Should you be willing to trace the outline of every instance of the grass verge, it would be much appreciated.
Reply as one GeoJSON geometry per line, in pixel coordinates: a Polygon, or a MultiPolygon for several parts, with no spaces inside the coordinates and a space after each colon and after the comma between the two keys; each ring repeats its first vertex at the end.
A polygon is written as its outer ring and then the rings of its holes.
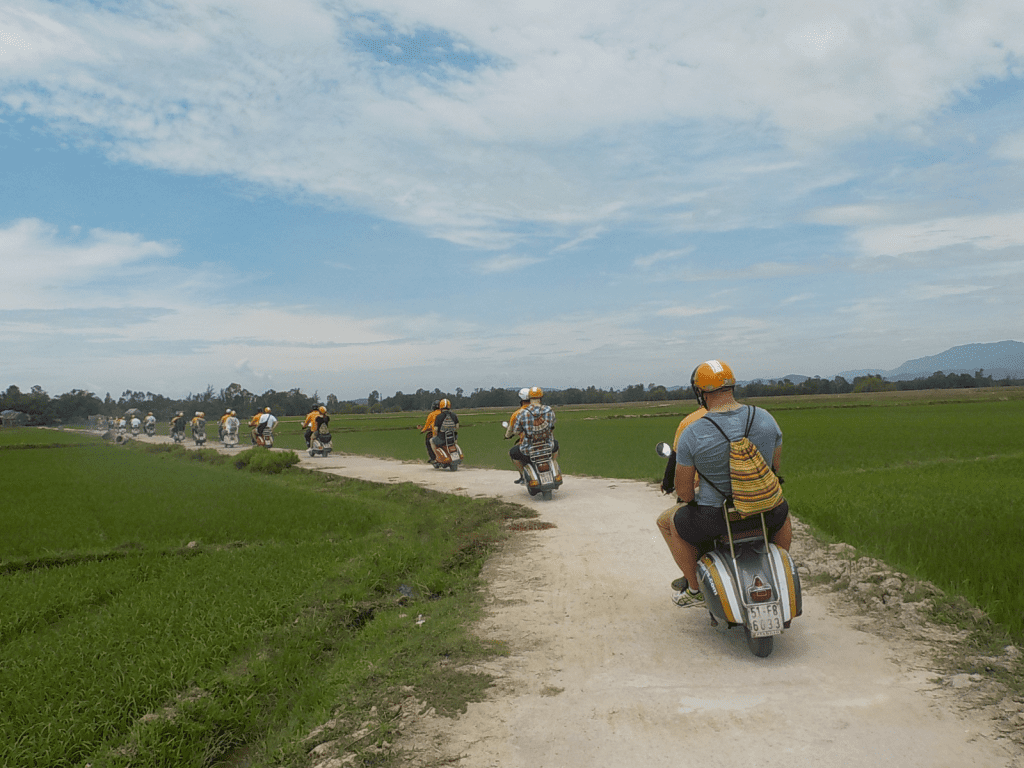
{"type": "Polygon", "coordinates": [[[506,521],[532,514],[515,505],[441,495],[409,485],[384,486],[287,469],[275,475],[249,472],[206,455],[98,444],[94,448],[0,451],[4,471],[17,462],[18,482],[9,489],[0,556],[5,600],[0,613],[0,764],[24,766],[127,766],[304,765],[317,740],[359,731],[367,721],[376,724],[353,745],[382,765],[387,751],[389,713],[412,696],[442,711],[456,712],[482,693],[488,679],[465,670],[467,662],[498,652],[466,632],[479,611],[478,574],[485,557],[503,536],[506,521]],[[312,739],[305,738],[325,721],[335,724],[312,739]],[[17,457],[32,453],[35,460],[20,464],[17,457]]]}

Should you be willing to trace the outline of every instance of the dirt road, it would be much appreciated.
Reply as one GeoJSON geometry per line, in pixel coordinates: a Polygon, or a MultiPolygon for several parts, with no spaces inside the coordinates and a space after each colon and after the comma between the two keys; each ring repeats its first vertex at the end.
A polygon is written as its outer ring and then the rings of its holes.
{"type": "MultiPolygon", "coordinates": [[[[712,755],[717,765],[869,768],[893,764],[937,768],[1024,766],[1021,750],[1000,731],[988,713],[958,707],[964,691],[937,677],[922,643],[862,631],[857,616],[843,616],[832,592],[804,587],[804,614],[777,641],[769,659],[752,657],[740,630],[715,630],[702,610],[677,608],[671,603],[669,582],[678,574],[653,522],[667,501],[652,484],[570,476],[551,502],[535,501],[512,482],[514,473],[465,467],[456,473],[436,471],[425,465],[334,454],[327,459],[303,458],[302,466],[378,482],[411,482],[446,492],[498,497],[536,507],[553,528],[523,533],[487,565],[488,612],[478,631],[507,643],[511,653],[485,667],[498,679],[490,697],[454,721],[427,713],[409,722],[404,747],[416,749],[416,765],[453,765],[477,768],[573,768],[686,766],[706,763],[712,755]]],[[[799,534],[792,549],[795,561],[802,562],[799,534]]]]}

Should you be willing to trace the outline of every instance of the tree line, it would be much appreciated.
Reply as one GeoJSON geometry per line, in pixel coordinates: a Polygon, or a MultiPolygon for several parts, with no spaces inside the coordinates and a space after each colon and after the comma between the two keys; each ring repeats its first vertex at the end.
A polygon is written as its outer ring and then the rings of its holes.
{"type": "Polygon", "coordinates": [[[108,393],[102,399],[93,393],[76,389],[52,399],[40,386],[33,386],[28,394],[13,385],[0,395],[0,411],[12,410],[27,414],[29,425],[73,424],[86,422],[89,416],[118,416],[133,408],[145,413],[152,412],[159,421],[169,421],[173,414],[181,411],[190,416],[197,411],[205,412],[208,418],[218,418],[225,410],[232,409],[245,419],[268,406],[278,415],[306,413],[321,404],[318,394],[306,395],[297,388],[284,392],[270,390],[257,395],[234,383],[216,392],[211,385],[204,391],[179,399],[170,398],[156,393],[126,390],[117,400],[108,393]]]}
{"type": "MultiPolygon", "coordinates": [[[[389,397],[383,397],[375,390],[369,394],[365,402],[350,400],[343,401],[331,394],[321,401],[317,392],[307,396],[297,388],[282,392],[271,390],[257,395],[233,383],[218,391],[211,386],[202,392],[175,399],[150,392],[125,391],[116,401],[108,392],[103,400],[91,392],[76,389],[52,399],[39,385],[24,393],[14,384],[0,395],[0,411],[11,410],[27,414],[29,425],[42,425],[83,423],[92,415],[117,416],[134,407],[145,413],[151,412],[161,421],[168,421],[179,409],[188,415],[201,410],[211,419],[232,408],[244,419],[269,406],[277,416],[302,415],[323,404],[332,414],[371,413],[388,413],[429,410],[435,400],[449,399],[454,409],[475,408],[514,408],[519,405],[518,389],[501,388],[477,389],[467,395],[461,387],[454,392],[420,389],[408,395],[400,391],[389,397]]],[[[815,377],[796,383],[789,379],[751,382],[737,387],[737,397],[838,394],[865,392],[931,389],[951,389],[1024,385],[1024,379],[1009,377],[996,381],[982,369],[972,375],[936,372],[929,376],[905,381],[889,381],[879,375],[859,376],[850,381],[841,376],[830,379],[815,377]]],[[[591,387],[546,390],[545,402],[554,406],[694,399],[689,387],[668,388],[652,383],[630,385],[619,390],[591,387]]]]}

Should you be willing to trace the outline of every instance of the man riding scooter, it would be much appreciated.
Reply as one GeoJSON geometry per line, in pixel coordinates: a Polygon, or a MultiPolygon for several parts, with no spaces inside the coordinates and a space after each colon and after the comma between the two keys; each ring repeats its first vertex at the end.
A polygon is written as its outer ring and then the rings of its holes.
{"type": "Polygon", "coordinates": [[[276,417],[272,415],[270,406],[264,408],[264,412],[258,415],[256,427],[253,433],[254,441],[259,445],[270,447],[273,443],[273,431],[278,421],[276,417]]]}
{"type": "Polygon", "coordinates": [[[321,406],[312,410],[304,419],[301,426],[304,431],[304,437],[307,449],[310,447],[312,433],[317,428],[317,418],[326,413],[326,408],[321,406]]]}
{"type": "MultiPolygon", "coordinates": [[[[677,439],[674,488],[680,503],[673,515],[666,540],[673,558],[686,579],[686,587],[673,595],[673,601],[680,606],[703,604],[703,595],[697,589],[697,563],[700,545],[726,533],[726,524],[721,507],[731,488],[729,457],[730,441],[743,435],[748,420],[747,436],[777,475],[781,458],[782,433],[775,419],[761,407],[753,411],[734,399],[735,378],[730,367],[718,360],[711,360],[699,365],[691,374],[691,386],[701,406],[707,410],[707,414],[687,425],[677,439]],[[694,481],[698,473],[701,481],[695,494],[694,481]],[[723,440],[722,431],[730,437],[723,440]]],[[[764,515],[771,542],[788,551],[792,540],[792,529],[787,502],[783,502],[764,515]]]]}
{"type": "MultiPolygon", "coordinates": [[[[530,403],[530,389],[525,387],[518,391],[519,401],[519,408],[512,414],[507,423],[508,424],[505,434],[505,439],[511,439],[518,436],[517,442],[515,447],[517,447],[521,441],[521,436],[516,433],[516,423],[519,416],[522,412],[530,403]]],[[[518,474],[515,484],[522,484],[524,481],[521,466],[517,464],[518,474]]],[[[510,449],[510,457],[515,464],[515,458],[512,457],[512,452],[510,449]]]]}
{"type": "Polygon", "coordinates": [[[175,442],[180,442],[184,437],[186,420],[183,411],[178,411],[170,421],[170,435],[175,442]]]}
{"type": "Polygon", "coordinates": [[[434,400],[431,407],[432,409],[428,415],[425,422],[420,431],[425,434],[425,445],[428,455],[428,463],[436,467],[437,463],[432,441],[434,434],[433,428],[434,422],[437,416],[441,411],[440,404],[441,400],[434,400]]]}
{"type": "Polygon", "coordinates": [[[509,455],[521,475],[518,483],[525,482],[524,465],[528,456],[537,448],[548,447],[556,461],[558,457],[558,442],[553,436],[556,418],[553,408],[542,403],[543,389],[535,386],[528,390],[529,402],[518,411],[514,422],[510,422],[506,434],[510,431],[521,436],[522,440],[509,451],[509,455]]]}

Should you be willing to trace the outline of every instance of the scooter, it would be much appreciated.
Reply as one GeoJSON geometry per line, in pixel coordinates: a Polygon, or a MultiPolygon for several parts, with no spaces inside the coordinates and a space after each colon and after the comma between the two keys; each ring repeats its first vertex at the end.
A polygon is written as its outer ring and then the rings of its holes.
{"type": "Polygon", "coordinates": [[[233,430],[223,429],[222,428],[221,437],[223,447],[228,448],[234,447],[238,445],[238,433],[237,428],[233,430]]]}
{"type": "Polygon", "coordinates": [[[463,454],[456,441],[457,432],[450,430],[439,433],[432,441],[435,456],[435,460],[433,465],[435,469],[449,469],[456,472],[463,459],[463,454]]]}
{"type": "Polygon", "coordinates": [[[147,423],[144,427],[145,434],[149,437],[155,437],[156,427],[155,423],[147,423]]]}
{"type": "Polygon", "coordinates": [[[329,431],[319,429],[312,432],[310,439],[309,453],[310,457],[314,457],[318,455],[326,458],[333,448],[331,435],[329,431]]]}
{"type": "MultiPolygon", "coordinates": [[[[533,449],[527,458],[523,465],[524,483],[529,494],[533,496],[540,494],[543,500],[551,500],[553,491],[559,488],[563,482],[558,463],[548,447],[538,448],[533,449]]],[[[508,421],[502,422],[502,426],[508,429],[508,421]]]]}
{"type": "Polygon", "coordinates": [[[205,420],[201,420],[193,425],[192,434],[193,439],[196,446],[204,445],[207,439],[205,430],[206,424],[205,420]]]}
{"type": "MultiPolygon", "coordinates": [[[[790,627],[792,620],[802,614],[802,596],[798,571],[787,551],[770,542],[763,513],[742,519],[728,501],[723,507],[727,533],[697,546],[701,556],[697,564],[698,588],[703,596],[714,626],[743,627],[749,649],[755,656],[763,658],[772,654],[775,637],[790,627]]],[[[657,454],[667,458],[674,452],[668,443],[658,443],[657,454]]]]}
{"type": "Polygon", "coordinates": [[[253,444],[259,446],[270,448],[273,448],[273,432],[260,433],[256,432],[253,437],[253,444]]]}

